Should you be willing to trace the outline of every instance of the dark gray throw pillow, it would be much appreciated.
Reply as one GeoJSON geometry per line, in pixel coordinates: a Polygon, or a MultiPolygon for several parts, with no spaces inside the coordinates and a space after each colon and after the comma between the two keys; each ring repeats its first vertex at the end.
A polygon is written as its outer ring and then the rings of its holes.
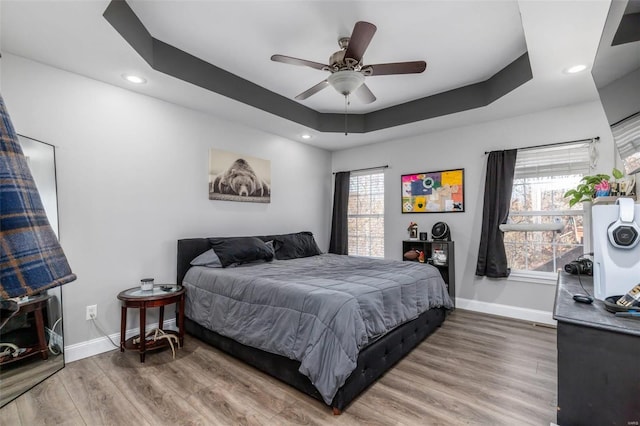
{"type": "Polygon", "coordinates": [[[255,237],[236,237],[230,238],[210,239],[211,246],[217,255],[223,267],[227,267],[234,264],[240,264],[252,262],[260,260],[269,261],[273,260],[273,250],[268,247],[265,242],[255,237]]]}
{"type": "Polygon", "coordinates": [[[275,255],[278,260],[284,260],[307,257],[318,255],[322,253],[316,243],[312,233],[307,231],[297,233],[280,235],[274,236],[275,255]]]}

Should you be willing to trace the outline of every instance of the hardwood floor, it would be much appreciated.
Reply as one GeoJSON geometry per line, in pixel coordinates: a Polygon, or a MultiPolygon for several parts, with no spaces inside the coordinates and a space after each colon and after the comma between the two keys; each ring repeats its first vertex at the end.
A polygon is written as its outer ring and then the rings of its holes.
{"type": "Polygon", "coordinates": [[[153,425],[173,424],[190,425],[363,425],[548,425],[556,419],[556,330],[458,309],[452,313],[438,330],[351,404],[341,416],[333,416],[330,409],[323,404],[189,336],[173,361],[170,350],[149,353],[142,365],[136,352],[121,353],[117,350],[68,364],[64,369],[0,410],[2,425],[126,425],[130,424],[153,425]]]}

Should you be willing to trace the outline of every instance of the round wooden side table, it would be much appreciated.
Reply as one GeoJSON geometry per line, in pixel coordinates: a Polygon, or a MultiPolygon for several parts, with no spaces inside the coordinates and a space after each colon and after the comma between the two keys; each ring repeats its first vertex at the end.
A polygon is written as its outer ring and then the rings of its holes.
{"type": "MultiPolygon", "coordinates": [[[[45,292],[34,296],[29,296],[18,303],[18,310],[13,316],[32,313],[35,320],[35,327],[37,338],[37,345],[29,347],[27,351],[15,357],[9,356],[0,358],[0,366],[29,357],[36,354],[40,354],[43,360],[47,360],[49,355],[49,351],[46,339],[45,324],[44,320],[46,313],[48,302],[51,296],[45,292]]],[[[3,332],[0,332],[1,337],[3,332]]]]}
{"type": "Polygon", "coordinates": [[[184,310],[185,288],[180,285],[155,285],[152,290],[143,291],[139,286],[125,290],[118,294],[117,298],[122,301],[120,350],[122,353],[126,349],[138,350],[140,354],[140,362],[144,362],[146,351],[170,346],[170,341],[166,338],[147,340],[145,335],[146,323],[146,314],[147,308],[159,307],[159,320],[157,328],[165,334],[177,336],[180,346],[184,344],[184,310]],[[140,324],[140,335],[125,340],[127,312],[129,308],[139,308],[140,324]],[[178,331],[170,330],[162,330],[164,317],[164,306],[175,303],[178,307],[176,316],[178,331]]]}

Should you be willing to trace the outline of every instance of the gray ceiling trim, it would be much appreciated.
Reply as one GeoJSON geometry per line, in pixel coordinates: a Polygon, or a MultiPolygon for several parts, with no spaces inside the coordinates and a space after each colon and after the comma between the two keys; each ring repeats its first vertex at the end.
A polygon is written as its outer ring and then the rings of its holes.
{"type": "Polygon", "coordinates": [[[611,44],[613,46],[638,41],[640,41],[640,0],[629,0],[625,7],[623,15],[619,23],[614,37],[611,44]]]}
{"type": "MultiPolygon", "coordinates": [[[[219,94],[321,132],[345,132],[345,114],[321,113],[249,81],[152,37],[143,24],[124,0],[112,0],[102,15],[114,28],[153,69],[219,94]]],[[[347,126],[349,133],[365,133],[485,106],[508,93],[532,78],[532,73],[527,52],[485,81],[364,114],[348,114],[347,126]]]]}
{"type": "Polygon", "coordinates": [[[639,41],[640,39],[640,13],[633,13],[629,14],[625,14],[622,19],[612,42],[612,46],[639,41]]]}
{"type": "Polygon", "coordinates": [[[486,106],[533,78],[529,60],[528,53],[524,54],[490,78],[485,81],[455,89],[366,114],[366,131],[372,131],[455,113],[486,106]]]}
{"type": "MultiPolygon", "coordinates": [[[[613,48],[616,44],[613,40],[621,34],[622,23],[626,16],[640,13],[640,0],[633,0],[628,2],[620,1],[611,2],[591,71],[592,76],[599,92],[605,87],[614,83],[608,78],[607,71],[616,67],[615,61],[620,60],[619,55],[624,55],[626,51],[622,48],[613,48]]],[[[632,59],[631,64],[631,71],[624,75],[618,75],[615,80],[621,80],[627,78],[640,70],[640,56],[632,49],[633,55],[624,59],[632,59]]],[[[630,29],[624,29],[622,32],[626,33],[630,29]]],[[[635,28],[636,32],[640,31],[640,28],[635,28]]]]}

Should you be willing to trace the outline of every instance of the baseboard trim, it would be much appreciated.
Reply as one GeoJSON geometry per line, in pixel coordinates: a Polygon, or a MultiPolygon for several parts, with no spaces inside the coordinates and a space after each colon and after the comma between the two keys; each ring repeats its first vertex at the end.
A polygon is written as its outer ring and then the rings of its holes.
{"type": "Polygon", "coordinates": [[[552,312],[531,309],[474,300],[466,299],[456,298],[456,307],[467,310],[516,319],[553,326],[556,326],[557,322],[553,318],[552,312]]]}
{"type": "MultiPolygon", "coordinates": [[[[101,337],[87,341],[74,344],[65,347],[64,353],[65,357],[65,362],[68,363],[99,354],[117,349],[109,339],[119,344],[120,338],[120,333],[114,333],[106,337],[101,337]]],[[[163,324],[163,329],[176,329],[175,325],[176,323],[175,319],[165,320],[163,324]]],[[[126,331],[126,339],[127,339],[140,334],[139,328],[131,329],[126,331]]],[[[145,328],[149,331],[155,327],[153,325],[145,328]]]]}

